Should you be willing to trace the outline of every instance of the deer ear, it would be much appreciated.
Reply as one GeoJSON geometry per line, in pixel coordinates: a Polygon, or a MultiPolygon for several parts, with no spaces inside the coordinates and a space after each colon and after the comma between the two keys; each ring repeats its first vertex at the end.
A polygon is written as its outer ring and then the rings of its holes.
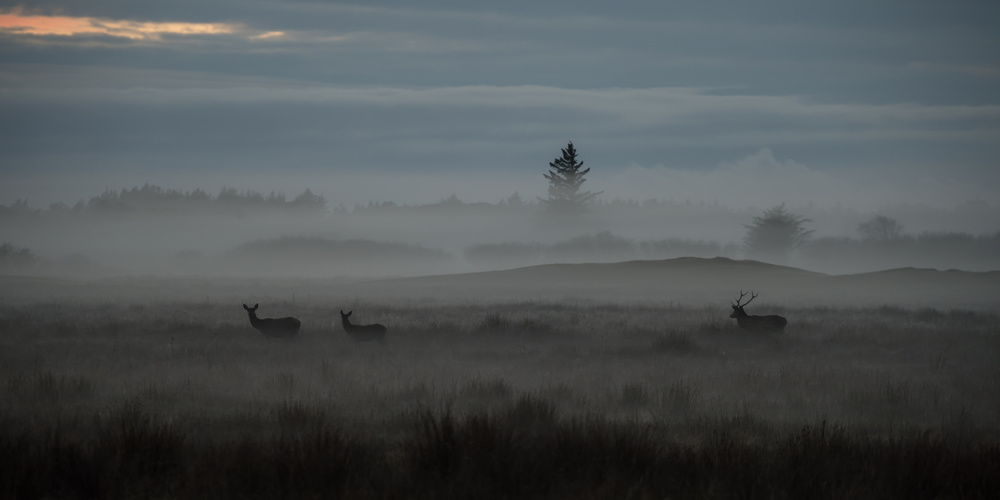
{"type": "Polygon", "coordinates": [[[249,310],[249,308],[244,302],[243,307],[245,310],[249,310]]]}
{"type": "Polygon", "coordinates": [[[255,303],[255,305],[253,307],[254,311],[255,310],[259,307],[259,303],[255,303]]]}

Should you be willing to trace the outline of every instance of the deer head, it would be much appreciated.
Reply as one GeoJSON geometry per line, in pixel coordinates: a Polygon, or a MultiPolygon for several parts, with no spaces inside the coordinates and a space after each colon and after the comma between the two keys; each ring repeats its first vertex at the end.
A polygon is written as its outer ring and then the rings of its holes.
{"type": "Polygon", "coordinates": [[[730,317],[735,317],[746,314],[743,308],[750,303],[753,299],[757,297],[757,293],[750,292],[751,298],[745,302],[741,304],[741,302],[746,293],[741,290],[740,295],[736,302],[731,304],[734,311],[730,317]]]}

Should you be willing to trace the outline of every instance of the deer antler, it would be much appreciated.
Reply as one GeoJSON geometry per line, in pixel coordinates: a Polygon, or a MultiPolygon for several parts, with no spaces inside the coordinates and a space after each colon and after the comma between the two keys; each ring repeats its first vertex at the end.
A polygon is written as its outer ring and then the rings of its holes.
{"type": "Polygon", "coordinates": [[[746,303],[740,304],[742,300],[746,293],[741,290],[739,299],[737,300],[735,304],[731,304],[733,308],[743,307],[748,304],[755,298],[757,297],[757,294],[752,291],[750,292],[751,298],[746,303]]]}

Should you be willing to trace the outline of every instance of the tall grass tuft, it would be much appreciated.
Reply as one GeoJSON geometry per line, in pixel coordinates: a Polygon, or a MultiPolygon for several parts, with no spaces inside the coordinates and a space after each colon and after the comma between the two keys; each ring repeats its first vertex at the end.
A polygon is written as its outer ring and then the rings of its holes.
{"type": "Polygon", "coordinates": [[[699,351],[700,347],[692,338],[690,334],[674,331],[656,336],[652,346],[652,351],[657,352],[688,353],[693,353],[699,351]]]}
{"type": "Polygon", "coordinates": [[[464,398],[499,399],[503,400],[507,399],[514,393],[510,383],[504,379],[500,378],[491,378],[485,379],[476,377],[472,379],[464,384],[460,391],[460,396],[464,398]]]}
{"type": "Polygon", "coordinates": [[[644,406],[649,402],[649,394],[644,384],[640,383],[626,383],[620,388],[619,402],[623,407],[634,408],[644,406]]]}
{"type": "Polygon", "coordinates": [[[676,380],[670,384],[670,386],[661,391],[660,397],[661,405],[671,412],[688,413],[695,409],[701,393],[700,388],[690,383],[683,380],[676,380]]]}
{"type": "Polygon", "coordinates": [[[499,312],[494,311],[486,313],[480,321],[476,329],[481,332],[502,332],[509,331],[512,327],[512,323],[507,316],[499,312]]]}
{"type": "Polygon", "coordinates": [[[542,432],[555,426],[558,420],[558,411],[555,404],[548,400],[529,394],[522,394],[515,402],[502,411],[502,419],[509,424],[531,432],[542,432]]]}
{"type": "Polygon", "coordinates": [[[50,371],[43,371],[30,374],[18,374],[8,379],[7,388],[11,396],[20,399],[36,401],[43,400],[52,403],[65,399],[84,399],[92,397],[95,393],[94,382],[89,378],[81,376],[56,375],[50,371]]]}

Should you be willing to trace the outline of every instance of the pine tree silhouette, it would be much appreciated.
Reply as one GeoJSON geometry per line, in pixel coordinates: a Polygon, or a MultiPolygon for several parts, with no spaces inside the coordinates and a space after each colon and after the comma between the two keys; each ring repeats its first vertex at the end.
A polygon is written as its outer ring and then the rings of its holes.
{"type": "Polygon", "coordinates": [[[582,184],[587,180],[583,177],[589,172],[590,168],[581,170],[583,162],[577,160],[577,152],[572,142],[569,142],[567,147],[561,150],[562,156],[549,163],[550,171],[543,176],[549,181],[548,199],[540,199],[545,202],[549,209],[572,212],[581,210],[586,204],[604,191],[593,193],[588,191],[584,192],[580,191],[582,184]]]}

